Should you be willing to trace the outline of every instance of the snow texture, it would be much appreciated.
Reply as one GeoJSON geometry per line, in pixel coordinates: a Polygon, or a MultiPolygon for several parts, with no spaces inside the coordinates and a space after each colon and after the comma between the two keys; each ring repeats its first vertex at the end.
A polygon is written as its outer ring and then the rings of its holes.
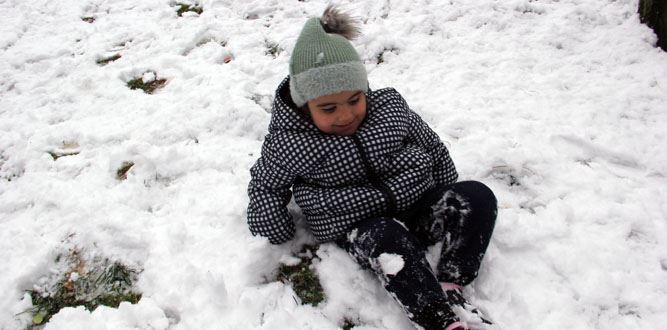
{"type": "Polygon", "coordinates": [[[403,269],[404,265],[404,258],[400,255],[388,253],[383,253],[377,258],[384,275],[396,275],[399,271],[403,269]]]}
{"type": "MultiPolygon", "coordinates": [[[[327,1],[203,0],[201,14],[176,15],[176,3],[164,0],[33,0],[0,0],[0,170],[0,329],[23,329],[30,323],[28,291],[51,273],[56,255],[67,244],[143,269],[136,287],[144,296],[138,304],[87,311],[81,308],[64,308],[46,325],[46,329],[150,328],[159,329],[337,329],[349,318],[361,329],[411,330],[410,322],[372,274],[360,268],[337,246],[325,243],[317,253],[322,260],[315,266],[328,299],[317,307],[297,305],[291,286],[274,281],[279,261],[313,239],[301,227],[296,241],[273,247],[265,239],[251,236],[245,222],[249,168],[257,158],[270,118],[268,111],[275,86],[287,75],[290,52],[306,18],[320,15],[327,1]],[[126,87],[127,82],[150,72],[168,82],[152,95],[126,87]],[[124,180],[118,180],[116,171],[126,161],[134,163],[124,180]],[[118,54],[120,58],[102,65],[96,62],[118,54]],[[48,152],[65,151],[57,160],[48,152]]],[[[471,301],[487,310],[502,329],[664,329],[667,324],[667,129],[667,55],[657,47],[654,33],[638,21],[637,0],[518,0],[438,1],[432,0],[342,1],[341,6],[363,20],[362,35],[354,42],[368,70],[371,88],[395,87],[445,141],[463,179],[480,179],[494,190],[499,201],[498,223],[478,279],[464,291],[471,301]]]]}

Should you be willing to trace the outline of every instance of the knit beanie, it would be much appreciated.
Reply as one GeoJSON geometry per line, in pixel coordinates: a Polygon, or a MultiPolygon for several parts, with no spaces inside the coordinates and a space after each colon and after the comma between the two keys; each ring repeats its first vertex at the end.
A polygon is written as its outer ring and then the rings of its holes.
{"type": "Polygon", "coordinates": [[[311,100],[321,96],[332,94],[347,90],[367,92],[368,86],[366,70],[357,53],[350,41],[360,32],[349,15],[342,13],[332,6],[328,6],[324,12],[321,18],[311,18],[305,24],[297,40],[293,51],[291,55],[289,72],[290,78],[290,92],[293,100],[297,107],[301,107],[311,100]]]}

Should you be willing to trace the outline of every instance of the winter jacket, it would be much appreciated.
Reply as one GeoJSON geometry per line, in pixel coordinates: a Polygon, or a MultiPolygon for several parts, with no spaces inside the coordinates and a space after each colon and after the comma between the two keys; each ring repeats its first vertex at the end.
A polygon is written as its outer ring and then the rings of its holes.
{"type": "Polygon", "coordinates": [[[407,209],[428,189],[436,184],[456,182],[458,175],[446,148],[439,138],[416,113],[411,110],[398,92],[391,88],[367,92],[367,115],[353,136],[328,135],[320,131],[310,119],[297,110],[289,94],[289,77],[279,85],[274,99],[269,130],[262,147],[261,156],[252,167],[248,192],[250,200],[246,216],[252,234],[267,237],[271,243],[279,244],[291,239],[295,232],[295,225],[287,210],[292,188],[296,203],[302,210],[311,231],[320,242],[334,240],[344,235],[354,223],[372,217],[389,216],[407,209]]]}

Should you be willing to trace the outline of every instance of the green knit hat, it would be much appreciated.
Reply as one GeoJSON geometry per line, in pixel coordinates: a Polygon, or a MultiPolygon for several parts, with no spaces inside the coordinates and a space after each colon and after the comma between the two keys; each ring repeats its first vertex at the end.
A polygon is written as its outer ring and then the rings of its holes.
{"type": "Polygon", "coordinates": [[[321,96],[332,94],[347,90],[367,92],[368,86],[366,70],[358,54],[349,40],[355,38],[359,31],[349,15],[340,12],[329,5],[321,18],[311,18],[305,24],[296,42],[290,61],[290,91],[293,101],[298,107],[302,107],[308,101],[321,96]]]}

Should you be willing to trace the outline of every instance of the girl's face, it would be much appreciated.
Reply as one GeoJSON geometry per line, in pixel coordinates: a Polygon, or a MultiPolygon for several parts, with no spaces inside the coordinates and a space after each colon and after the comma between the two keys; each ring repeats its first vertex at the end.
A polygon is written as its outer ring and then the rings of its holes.
{"type": "Polygon", "coordinates": [[[345,136],[353,135],[356,132],[366,115],[366,97],[364,93],[360,91],[343,91],[338,93],[322,96],[308,101],[308,107],[311,118],[317,127],[324,133],[345,136]]]}

